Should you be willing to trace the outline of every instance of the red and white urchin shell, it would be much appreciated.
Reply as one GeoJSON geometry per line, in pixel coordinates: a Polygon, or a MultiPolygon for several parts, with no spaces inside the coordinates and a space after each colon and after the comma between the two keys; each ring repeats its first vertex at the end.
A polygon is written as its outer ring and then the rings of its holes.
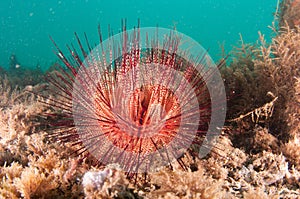
{"type": "Polygon", "coordinates": [[[199,156],[205,156],[210,150],[213,145],[213,141],[219,134],[225,118],[225,111],[226,100],[224,86],[217,67],[204,49],[197,42],[183,34],[173,30],[158,28],[138,28],[127,31],[124,26],[122,32],[103,41],[100,33],[100,44],[92,49],[87,41],[88,51],[84,50],[80,41],[76,35],[83,58],[73,49],[69,48],[72,57],[68,59],[58,48],[58,55],[67,67],[67,70],[63,70],[54,77],[50,78],[56,90],[61,90],[60,98],[52,102],[66,114],[55,124],[60,139],[82,145],[81,152],[86,151],[103,164],[118,164],[123,170],[132,173],[155,171],[160,167],[171,163],[179,158],[193,145],[197,145],[199,156]]]}

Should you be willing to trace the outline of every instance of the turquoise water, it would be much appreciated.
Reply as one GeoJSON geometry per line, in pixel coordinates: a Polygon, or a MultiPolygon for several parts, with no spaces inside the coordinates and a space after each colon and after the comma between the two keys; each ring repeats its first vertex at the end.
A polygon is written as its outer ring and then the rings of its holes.
{"type": "Polygon", "coordinates": [[[232,46],[237,44],[240,38],[239,33],[241,33],[245,42],[256,42],[258,35],[259,30],[270,39],[271,31],[268,27],[274,19],[273,14],[276,9],[277,0],[254,0],[250,1],[226,0],[204,0],[182,1],[174,0],[163,1],[159,0],[151,1],[132,0],[124,1],[108,1],[84,0],[80,1],[70,0],[29,0],[25,1],[17,0],[1,0],[0,5],[0,66],[8,67],[10,54],[15,54],[20,62],[21,66],[33,67],[39,64],[46,69],[57,59],[53,52],[54,48],[49,38],[50,34],[63,50],[65,45],[74,42],[74,34],[75,30],[81,37],[85,31],[91,40],[96,42],[98,41],[97,28],[98,23],[102,24],[105,33],[108,24],[110,24],[115,33],[119,31],[121,19],[126,18],[128,23],[128,28],[135,26],[138,18],[140,18],[142,27],[159,25],[160,27],[169,28],[176,26],[178,31],[182,32],[196,40],[205,48],[210,49],[209,52],[213,59],[219,60],[221,52],[219,44],[224,42],[227,53],[231,50],[232,46]]]}

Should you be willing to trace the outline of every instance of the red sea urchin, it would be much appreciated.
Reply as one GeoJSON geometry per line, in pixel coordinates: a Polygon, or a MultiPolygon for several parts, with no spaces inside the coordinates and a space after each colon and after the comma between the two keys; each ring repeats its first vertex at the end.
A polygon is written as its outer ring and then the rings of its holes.
{"type": "Polygon", "coordinates": [[[181,156],[195,144],[200,157],[206,155],[212,147],[214,138],[219,135],[225,116],[225,105],[226,101],[223,83],[217,67],[206,52],[197,42],[177,31],[160,28],[136,28],[128,31],[123,25],[121,34],[113,35],[103,42],[99,26],[100,44],[92,49],[86,37],[87,51],[75,33],[82,56],[73,48],[68,47],[69,51],[72,56],[68,59],[57,46],[57,54],[66,67],[61,66],[61,71],[49,77],[57,97],[48,101],[48,105],[57,107],[62,111],[55,116],[62,118],[51,125],[55,127],[55,136],[64,141],[82,145],[78,153],[88,152],[102,164],[110,164],[115,163],[128,173],[147,172],[155,170],[160,166],[169,164],[181,156]]]}

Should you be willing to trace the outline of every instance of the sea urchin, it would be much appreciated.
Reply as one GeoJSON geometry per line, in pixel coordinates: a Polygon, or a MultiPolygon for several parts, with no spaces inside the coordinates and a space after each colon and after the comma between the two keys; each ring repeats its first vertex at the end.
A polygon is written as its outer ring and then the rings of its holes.
{"type": "Polygon", "coordinates": [[[55,136],[65,141],[80,145],[79,153],[88,152],[102,164],[109,164],[116,163],[127,172],[132,173],[152,171],[179,158],[188,150],[197,148],[197,153],[201,156],[206,155],[212,147],[214,138],[219,134],[225,118],[225,93],[223,83],[217,67],[203,48],[196,42],[185,35],[174,30],[159,28],[136,28],[128,31],[123,24],[121,33],[114,35],[103,41],[99,25],[100,44],[92,49],[85,35],[87,51],[75,33],[82,56],[78,53],[75,47],[68,47],[71,57],[67,58],[57,46],[57,54],[66,67],[62,66],[60,71],[49,77],[56,98],[51,98],[47,103],[60,109],[55,116],[60,119],[50,124],[54,127],[55,136]]]}

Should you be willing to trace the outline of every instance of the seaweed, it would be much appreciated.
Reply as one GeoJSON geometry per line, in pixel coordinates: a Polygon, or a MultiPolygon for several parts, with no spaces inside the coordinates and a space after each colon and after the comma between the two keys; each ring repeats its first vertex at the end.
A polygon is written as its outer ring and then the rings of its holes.
{"type": "Polygon", "coordinates": [[[282,27],[286,26],[286,24],[291,28],[295,28],[295,27],[300,25],[300,15],[299,11],[300,7],[300,1],[298,0],[282,0],[280,3],[279,22],[279,26],[282,27]]]}

